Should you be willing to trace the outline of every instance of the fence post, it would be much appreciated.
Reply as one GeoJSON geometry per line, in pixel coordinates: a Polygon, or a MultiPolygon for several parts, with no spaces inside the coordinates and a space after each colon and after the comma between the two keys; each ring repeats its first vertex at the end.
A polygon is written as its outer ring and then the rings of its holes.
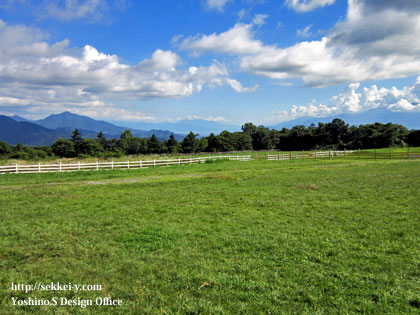
{"type": "Polygon", "coordinates": [[[292,158],[292,153],[290,151],[289,155],[289,159],[291,162],[292,158]]]}
{"type": "Polygon", "coordinates": [[[142,161],[140,159],[139,164],[139,168],[142,168],[142,161]]]}
{"type": "Polygon", "coordinates": [[[96,161],[96,170],[98,171],[99,168],[98,161],[96,161]]]}
{"type": "Polygon", "coordinates": [[[80,172],[80,161],[78,161],[78,169],[80,172]]]}
{"type": "Polygon", "coordinates": [[[190,164],[192,164],[192,157],[190,155],[190,164]]]}
{"type": "Polygon", "coordinates": [[[41,172],[41,166],[39,162],[38,167],[38,172],[41,172]]]}
{"type": "Polygon", "coordinates": [[[316,159],[316,151],[314,151],[314,159],[316,159]]]}
{"type": "Polygon", "coordinates": [[[112,159],[111,164],[111,169],[114,169],[114,163],[112,159]]]}
{"type": "Polygon", "coordinates": [[[153,163],[153,167],[156,167],[156,160],[154,158],[153,163]]]}
{"type": "Polygon", "coordinates": [[[18,171],[18,164],[15,164],[15,172],[17,175],[18,171]]]}
{"type": "Polygon", "coordinates": [[[60,160],[59,165],[59,170],[61,173],[62,169],[62,165],[60,164],[62,164],[60,160]]]}
{"type": "Polygon", "coordinates": [[[178,164],[180,165],[181,163],[181,159],[179,158],[178,164]]]}

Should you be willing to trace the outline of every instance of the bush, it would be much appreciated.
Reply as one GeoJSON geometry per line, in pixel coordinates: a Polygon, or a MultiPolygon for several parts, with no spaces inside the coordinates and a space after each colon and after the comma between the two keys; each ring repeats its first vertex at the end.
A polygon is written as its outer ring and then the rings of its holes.
{"type": "Polygon", "coordinates": [[[11,153],[12,151],[12,150],[11,146],[6,143],[7,142],[0,141],[0,156],[3,155],[7,155],[11,153]]]}
{"type": "Polygon", "coordinates": [[[53,153],[57,156],[62,157],[74,157],[75,155],[75,151],[74,144],[72,141],[65,139],[59,138],[56,142],[52,144],[51,148],[53,153]]]}
{"type": "Polygon", "coordinates": [[[9,157],[13,159],[28,160],[30,159],[30,155],[27,152],[23,151],[15,151],[17,152],[12,153],[9,157]]]}

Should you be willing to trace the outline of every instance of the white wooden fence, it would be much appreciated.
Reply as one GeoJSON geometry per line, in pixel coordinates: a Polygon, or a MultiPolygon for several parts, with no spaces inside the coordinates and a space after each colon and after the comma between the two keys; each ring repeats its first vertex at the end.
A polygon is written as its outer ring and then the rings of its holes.
{"type": "MultiPolygon", "coordinates": [[[[161,160],[143,160],[116,162],[112,161],[108,162],[80,163],[81,162],[68,164],[59,162],[55,164],[13,165],[0,166],[0,174],[13,173],[35,173],[58,172],[81,171],[87,170],[122,169],[144,168],[162,166],[189,164],[202,163],[208,160],[217,160],[221,159],[245,161],[251,161],[251,155],[212,155],[214,156],[184,158],[161,160]]],[[[289,160],[326,158],[343,157],[345,158],[355,151],[322,151],[318,152],[314,151],[307,151],[288,153],[266,154],[263,158],[271,161],[278,160],[289,160]]],[[[257,159],[261,159],[261,157],[256,157],[257,159]]]]}
{"type": "Polygon", "coordinates": [[[321,152],[313,151],[304,151],[297,153],[296,152],[292,153],[280,153],[280,152],[276,154],[267,154],[266,159],[269,160],[286,160],[307,159],[328,158],[341,157],[345,157],[352,153],[357,151],[348,150],[344,150],[346,151],[319,151],[321,152]]]}
{"type": "Polygon", "coordinates": [[[251,155],[238,155],[234,156],[230,155],[220,156],[196,157],[161,160],[143,160],[116,162],[112,161],[108,162],[80,163],[65,164],[60,162],[56,164],[52,164],[20,165],[16,164],[14,165],[0,166],[0,174],[13,173],[35,173],[58,172],[81,171],[85,170],[122,169],[144,168],[162,166],[177,165],[188,164],[203,163],[209,160],[216,160],[223,159],[245,161],[251,160],[251,155]]]}

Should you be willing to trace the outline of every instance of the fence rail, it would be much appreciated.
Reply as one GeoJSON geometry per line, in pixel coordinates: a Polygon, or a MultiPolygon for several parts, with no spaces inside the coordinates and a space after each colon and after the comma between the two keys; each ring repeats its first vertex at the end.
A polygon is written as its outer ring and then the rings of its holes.
{"type": "Polygon", "coordinates": [[[265,159],[270,160],[287,160],[308,159],[326,158],[344,157],[349,156],[349,154],[356,152],[354,151],[318,151],[320,152],[314,151],[301,151],[303,152],[295,153],[297,152],[291,153],[280,153],[280,152],[276,154],[266,154],[265,159]]]}
{"type": "Polygon", "coordinates": [[[121,169],[126,169],[143,168],[175,165],[194,164],[203,163],[209,160],[219,160],[223,159],[232,160],[247,161],[251,160],[251,155],[238,155],[234,156],[230,155],[224,156],[219,155],[217,156],[196,157],[160,160],[143,160],[116,162],[112,161],[108,162],[80,163],[65,164],[65,163],[50,164],[22,165],[15,164],[15,165],[0,166],[0,174],[13,173],[17,174],[22,173],[36,173],[59,172],[82,171],[88,170],[121,169]]]}
{"type": "Polygon", "coordinates": [[[322,159],[320,158],[333,159],[339,158],[350,159],[359,159],[382,160],[387,159],[391,160],[396,159],[415,159],[420,158],[420,152],[416,152],[412,151],[408,148],[406,152],[397,151],[393,152],[390,148],[388,152],[373,150],[365,151],[355,150],[333,151],[310,151],[292,152],[288,153],[280,152],[273,154],[266,153],[262,156],[257,154],[253,155],[216,155],[184,158],[160,160],[143,160],[115,162],[115,161],[106,162],[82,163],[61,163],[45,165],[46,164],[26,165],[20,165],[16,164],[12,165],[0,166],[0,174],[13,173],[34,173],[63,172],[93,170],[116,169],[126,169],[143,168],[176,165],[204,163],[209,160],[220,160],[224,159],[229,160],[249,161],[252,159],[262,159],[272,161],[322,159]]]}
{"type": "Polygon", "coordinates": [[[352,159],[388,160],[407,159],[416,159],[420,158],[420,152],[414,152],[409,149],[405,152],[399,151],[393,151],[390,148],[388,152],[382,150],[378,152],[375,150],[364,151],[358,150],[330,151],[307,151],[288,153],[282,153],[270,154],[266,153],[265,156],[261,157],[256,156],[255,159],[280,160],[294,160],[326,158],[333,159],[337,158],[352,159]]]}

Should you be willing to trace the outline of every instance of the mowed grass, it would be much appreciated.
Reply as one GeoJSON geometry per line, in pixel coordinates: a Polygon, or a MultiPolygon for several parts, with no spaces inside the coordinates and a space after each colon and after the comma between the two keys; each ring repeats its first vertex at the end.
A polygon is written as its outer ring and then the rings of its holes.
{"type": "Polygon", "coordinates": [[[25,313],[91,314],[112,313],[131,314],[353,314],[419,314],[420,303],[420,161],[382,161],[307,160],[303,161],[257,161],[245,162],[229,161],[204,164],[131,170],[50,174],[0,175],[0,298],[2,314],[25,313]],[[123,300],[123,306],[89,306],[83,309],[78,306],[13,306],[11,296],[21,298],[43,298],[94,299],[99,296],[123,300]],[[10,290],[12,282],[29,284],[54,282],[80,284],[102,284],[103,291],[62,292],[38,291],[27,293],[10,290]]]}

